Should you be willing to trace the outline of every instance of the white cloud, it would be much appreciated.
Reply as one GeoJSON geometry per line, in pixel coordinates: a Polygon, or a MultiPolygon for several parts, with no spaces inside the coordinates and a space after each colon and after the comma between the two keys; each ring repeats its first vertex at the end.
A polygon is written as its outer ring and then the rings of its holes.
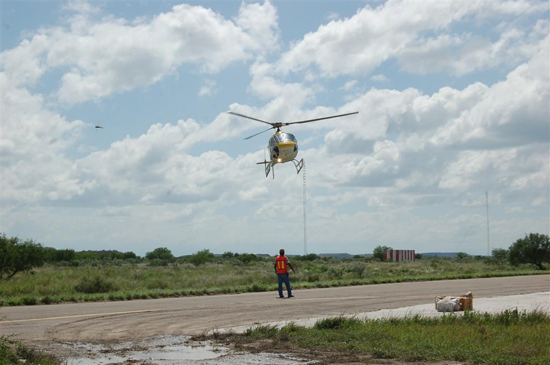
{"type": "Polygon", "coordinates": [[[340,89],[345,90],[343,91],[348,91],[353,90],[356,86],[358,82],[357,80],[350,80],[346,82],[340,89]]]}
{"type": "Polygon", "coordinates": [[[335,20],[341,17],[340,16],[337,12],[330,12],[328,16],[327,17],[328,20],[331,21],[335,20]]]}
{"type": "Polygon", "coordinates": [[[376,74],[378,75],[373,75],[371,78],[371,80],[378,82],[385,83],[383,82],[388,82],[390,81],[385,75],[381,74],[376,74]]]}
{"type": "Polygon", "coordinates": [[[496,68],[500,65],[516,65],[530,58],[538,51],[540,41],[544,36],[536,30],[532,32],[530,36],[526,36],[520,29],[511,28],[502,33],[497,41],[491,43],[490,39],[469,34],[465,34],[458,36],[453,36],[446,34],[433,38],[422,38],[413,42],[397,56],[403,70],[411,73],[428,74],[447,70],[456,75],[460,75],[491,68],[496,68]]]}
{"type": "Polygon", "coordinates": [[[283,55],[277,65],[277,70],[282,73],[303,71],[314,64],[324,76],[352,75],[367,74],[389,59],[398,57],[406,70],[413,72],[420,66],[420,72],[430,72],[429,65],[433,64],[437,66],[432,72],[438,72],[451,59],[448,50],[457,45],[462,45],[460,61],[453,64],[457,73],[464,73],[507,61],[506,57],[514,55],[514,40],[517,36],[517,31],[512,30],[503,34],[500,40],[493,44],[483,39],[478,42],[475,36],[472,42],[466,42],[463,36],[440,35],[436,38],[423,38],[427,34],[444,30],[469,16],[475,16],[480,22],[485,19],[532,14],[547,10],[543,2],[506,1],[462,2],[445,1],[429,2],[407,0],[387,2],[375,8],[368,6],[358,11],[356,15],[320,26],[317,31],[306,34],[302,40],[292,45],[291,49],[283,55]],[[422,60],[431,60],[427,65],[422,64],[422,60]],[[490,65],[484,64],[490,58],[490,65]],[[435,60],[430,59],[436,54],[435,60]]]}
{"type": "MultiPolygon", "coordinates": [[[[268,1],[263,4],[243,4],[235,23],[224,18],[210,9],[185,4],[174,6],[170,12],[160,14],[148,21],[143,20],[131,26],[127,20],[108,17],[96,22],[88,15],[71,18],[70,28],[41,28],[32,39],[23,41],[20,46],[2,53],[2,64],[7,75],[21,85],[34,84],[46,71],[56,68],[69,69],[63,74],[57,96],[61,102],[71,104],[99,98],[149,85],[176,71],[184,63],[195,65],[201,72],[212,73],[218,72],[233,62],[247,60],[257,53],[263,54],[276,48],[279,40],[276,9],[268,1]]],[[[85,2],[70,3],[85,6],[85,2]]]]}
{"type": "Polygon", "coordinates": [[[18,47],[5,51],[0,54],[0,64],[3,68],[4,77],[7,78],[4,82],[8,82],[15,87],[21,85],[34,85],[44,74],[47,68],[44,61],[40,56],[48,49],[49,45],[48,37],[43,35],[37,35],[30,41],[24,39],[18,47]]]}
{"type": "Polygon", "coordinates": [[[244,31],[250,34],[262,52],[272,52],[279,49],[280,33],[278,26],[278,17],[276,8],[268,1],[265,1],[264,4],[254,3],[247,4],[243,2],[239,10],[239,16],[235,20],[237,25],[244,31]]]}
{"type": "Polygon", "coordinates": [[[85,0],[69,0],[67,3],[62,6],[62,9],[68,11],[73,11],[78,13],[91,14],[100,12],[100,8],[92,5],[89,1],[85,0]]]}
{"type": "Polygon", "coordinates": [[[214,95],[218,92],[218,88],[216,86],[216,81],[214,80],[209,79],[205,80],[199,91],[198,95],[201,96],[212,96],[214,95]]]}
{"type": "Polygon", "coordinates": [[[2,170],[0,196],[3,202],[19,201],[28,202],[46,198],[52,200],[67,199],[76,194],[80,194],[82,190],[71,177],[71,163],[64,155],[64,151],[76,142],[85,125],[82,121],[68,121],[60,115],[45,108],[43,97],[39,95],[31,95],[26,89],[14,87],[5,73],[0,73],[0,109],[2,113],[0,140],[0,152],[2,156],[0,164],[2,170]]]}
{"type": "Polygon", "coordinates": [[[473,108],[462,111],[460,115],[441,126],[431,140],[433,143],[450,145],[483,143],[487,147],[493,143],[517,145],[537,141],[548,141],[548,115],[550,115],[550,108],[547,101],[550,96],[548,88],[550,81],[550,72],[548,68],[549,50],[548,38],[541,42],[539,52],[529,62],[518,67],[508,75],[506,80],[492,86],[473,108]]]}
{"type": "Polygon", "coordinates": [[[245,200],[254,200],[260,197],[264,197],[268,196],[269,192],[267,188],[264,186],[260,186],[262,187],[254,187],[250,189],[246,190],[240,190],[238,194],[240,199],[245,200]]]}
{"type": "Polygon", "coordinates": [[[548,104],[550,79],[547,63],[549,49],[547,41],[540,43],[539,52],[529,61],[510,72],[506,79],[491,86],[475,83],[461,90],[446,87],[431,95],[424,95],[417,89],[407,89],[403,91],[374,89],[343,106],[339,110],[360,110],[360,115],[335,125],[334,129],[326,134],[324,147],[316,153],[308,154],[308,163],[323,171],[316,174],[317,183],[327,187],[336,185],[369,188],[384,186],[388,189],[369,199],[369,204],[386,205],[410,193],[416,194],[407,204],[421,203],[431,196],[452,194],[457,199],[456,204],[462,204],[460,196],[472,190],[484,191],[488,189],[497,192],[506,203],[525,200],[536,206],[548,203],[550,180],[550,158],[548,154],[550,109],[548,104]]]}

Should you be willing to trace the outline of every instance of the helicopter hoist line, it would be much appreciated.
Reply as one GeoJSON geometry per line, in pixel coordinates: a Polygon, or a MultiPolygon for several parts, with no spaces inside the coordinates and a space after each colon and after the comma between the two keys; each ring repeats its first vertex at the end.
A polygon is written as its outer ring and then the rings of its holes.
{"type": "Polygon", "coordinates": [[[304,232],[304,256],[307,255],[308,250],[307,249],[307,207],[306,180],[306,170],[305,161],[303,164],[303,222],[304,228],[303,226],[304,232]]]}
{"type": "Polygon", "coordinates": [[[270,128],[269,128],[244,139],[246,140],[268,131],[272,129],[276,129],[275,134],[269,139],[267,149],[269,150],[270,160],[265,160],[256,164],[263,164],[265,167],[265,173],[267,178],[271,170],[274,179],[274,166],[279,163],[284,163],[292,161],[296,169],[298,175],[304,167],[304,159],[297,160],[296,157],[298,153],[298,145],[297,140],[293,134],[281,131],[280,128],[286,126],[297,124],[309,123],[311,122],[357,114],[359,112],[354,112],[319,118],[293,122],[269,122],[234,112],[230,111],[226,113],[233,115],[253,120],[270,125],[270,128]]]}

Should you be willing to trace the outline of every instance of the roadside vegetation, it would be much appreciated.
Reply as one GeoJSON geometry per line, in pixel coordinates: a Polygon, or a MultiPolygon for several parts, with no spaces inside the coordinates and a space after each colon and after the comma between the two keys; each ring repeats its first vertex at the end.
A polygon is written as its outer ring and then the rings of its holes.
{"type": "Polygon", "coordinates": [[[468,363],[499,364],[548,364],[550,357],[550,316],[543,312],[521,312],[513,310],[495,314],[478,314],[474,312],[466,312],[462,315],[449,314],[438,318],[428,318],[416,316],[398,319],[368,320],[340,317],[320,320],[311,328],[301,327],[291,323],[281,328],[270,326],[262,326],[252,327],[243,334],[215,334],[209,338],[219,342],[234,343],[239,348],[246,350],[293,353],[309,356],[324,363],[339,362],[361,362],[371,358],[389,358],[407,361],[456,361],[468,363]]]}
{"type": "MultiPolygon", "coordinates": [[[[124,260],[115,258],[105,258],[100,260],[47,263],[40,267],[15,276],[8,280],[0,280],[0,306],[48,304],[64,302],[78,302],[124,300],[250,292],[275,291],[276,287],[272,259],[259,258],[254,255],[236,255],[227,253],[223,256],[215,256],[205,251],[195,256],[171,260],[170,262],[141,259],[124,260]]],[[[402,282],[544,274],[549,273],[532,264],[511,265],[508,261],[485,257],[441,258],[426,258],[412,262],[396,263],[382,262],[360,257],[349,259],[321,258],[315,254],[302,257],[295,257],[291,260],[298,274],[291,276],[293,288],[317,288],[402,282]]]]}
{"type": "Polygon", "coordinates": [[[24,364],[29,365],[56,365],[61,363],[61,361],[53,356],[48,354],[45,354],[31,347],[25,345],[18,341],[6,336],[0,336],[0,365],[24,364]]]}

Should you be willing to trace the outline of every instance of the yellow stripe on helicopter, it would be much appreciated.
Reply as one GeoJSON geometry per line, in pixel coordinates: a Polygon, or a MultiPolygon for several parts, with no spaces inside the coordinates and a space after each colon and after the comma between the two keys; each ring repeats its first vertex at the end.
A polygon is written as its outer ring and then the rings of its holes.
{"type": "Polygon", "coordinates": [[[296,144],[296,142],[290,141],[286,141],[288,142],[283,142],[277,143],[277,146],[280,148],[293,148],[296,144]]]}

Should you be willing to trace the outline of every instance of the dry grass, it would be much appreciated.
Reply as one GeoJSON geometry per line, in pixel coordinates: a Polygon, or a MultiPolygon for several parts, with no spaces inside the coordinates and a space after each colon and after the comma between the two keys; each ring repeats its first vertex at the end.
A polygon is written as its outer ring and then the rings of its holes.
{"type": "MultiPolygon", "coordinates": [[[[7,281],[0,281],[0,305],[23,305],[46,304],[63,302],[144,299],[161,297],[270,291],[276,290],[276,280],[271,261],[252,262],[246,265],[234,260],[221,260],[216,263],[209,263],[198,267],[187,263],[178,263],[165,266],[150,266],[145,263],[130,263],[122,261],[110,261],[88,264],[75,267],[49,265],[36,269],[32,272],[18,275],[7,281]]],[[[536,269],[532,265],[512,266],[504,262],[488,261],[471,259],[465,260],[433,259],[404,263],[367,262],[363,259],[329,259],[310,261],[293,260],[297,275],[292,274],[293,288],[309,288],[419,281],[540,274],[547,273],[536,269]]]]}

